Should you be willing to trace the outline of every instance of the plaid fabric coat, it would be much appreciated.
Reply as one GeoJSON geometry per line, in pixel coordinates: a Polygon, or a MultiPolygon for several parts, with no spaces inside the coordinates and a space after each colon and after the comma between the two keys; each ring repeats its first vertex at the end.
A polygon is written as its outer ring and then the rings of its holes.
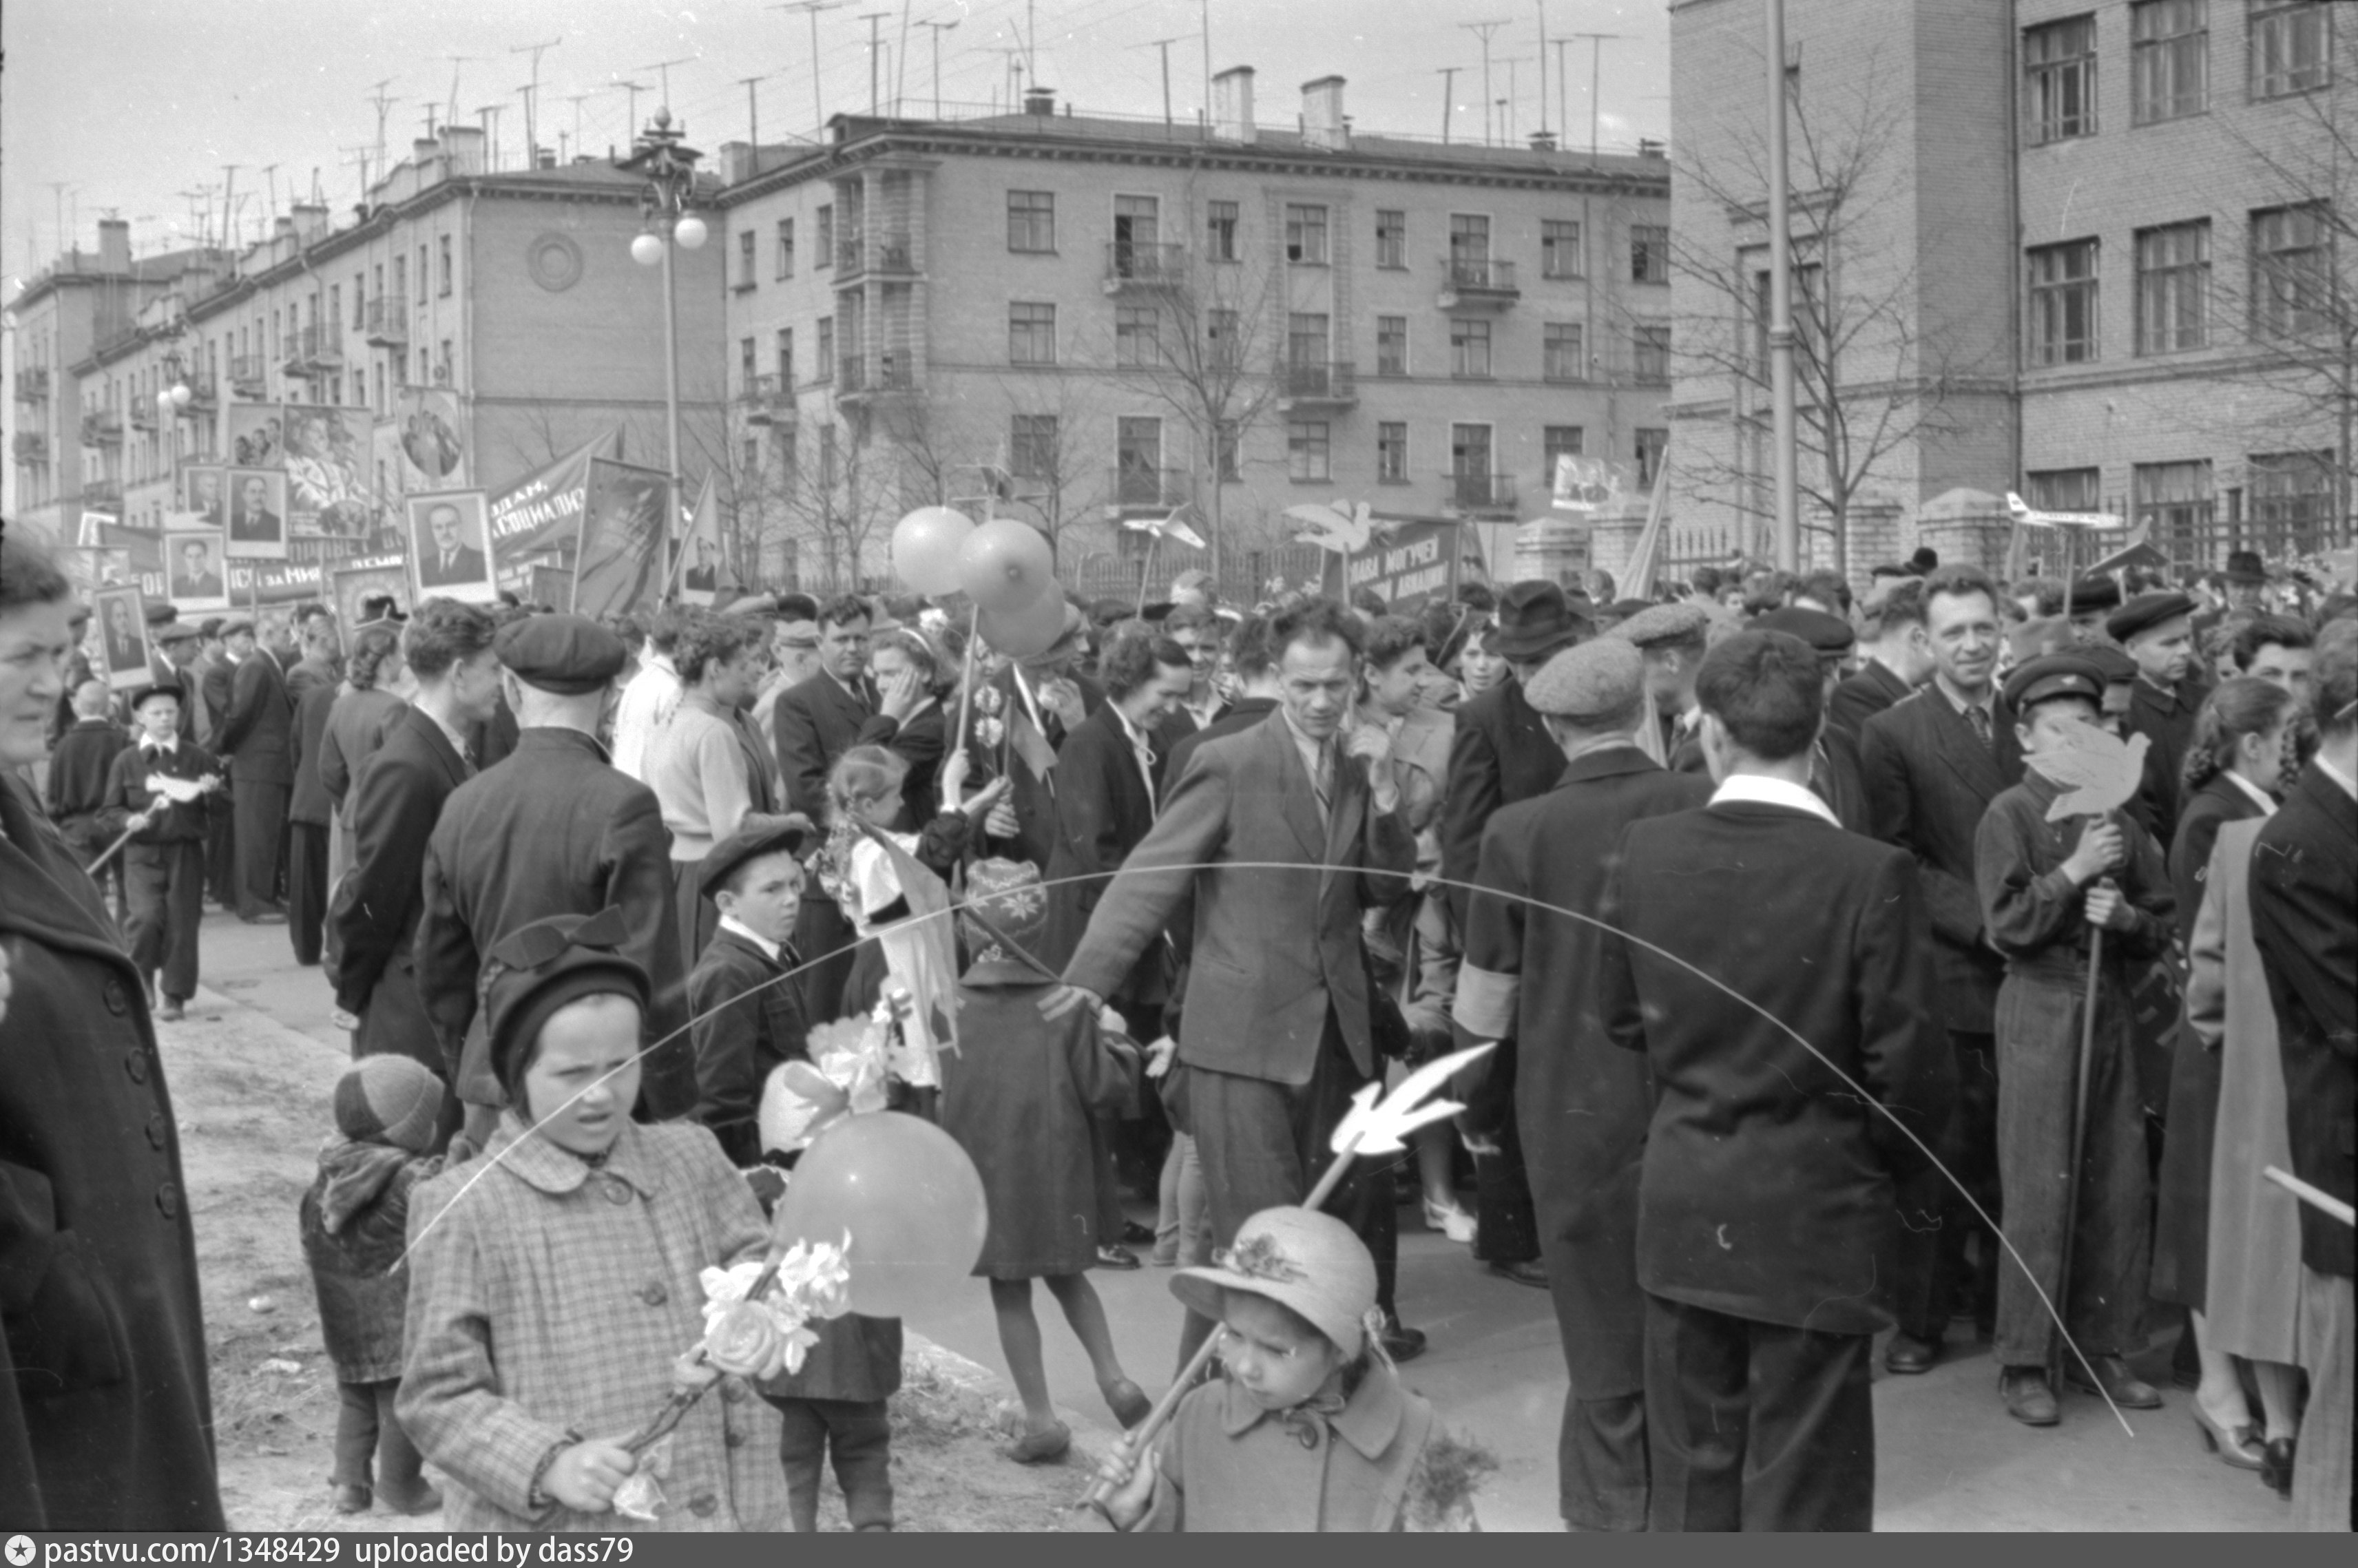
{"type": "Polygon", "coordinates": [[[776,1413],[731,1378],[691,1409],[671,1440],[664,1512],[655,1525],[530,1505],[531,1487],[553,1451],[586,1438],[620,1440],[658,1411],[669,1390],[673,1361],[702,1336],[700,1270],[761,1255],[768,1232],[748,1184],[702,1127],[629,1124],[598,1169],[535,1136],[509,1111],[485,1154],[420,1186],[410,1200],[412,1274],[398,1419],[427,1459],[449,1476],[444,1515],[451,1530],[783,1530],[787,1518],[776,1413]]]}

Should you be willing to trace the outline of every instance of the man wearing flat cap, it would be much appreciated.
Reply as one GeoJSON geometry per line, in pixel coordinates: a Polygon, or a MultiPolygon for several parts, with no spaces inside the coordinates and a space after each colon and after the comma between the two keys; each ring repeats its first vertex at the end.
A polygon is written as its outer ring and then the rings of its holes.
{"type": "Polygon", "coordinates": [[[1483,833],[1477,885],[1502,897],[1473,897],[1454,1019],[1469,1039],[1515,1041],[1514,1080],[1512,1096],[1570,1381],[1559,1443],[1560,1516],[1575,1530],[1645,1530],[1649,1498],[1643,1364],[1644,1299],[1636,1278],[1637,1182],[1652,1095],[1645,1061],[1607,1040],[1593,998],[1599,928],[1552,910],[1597,916],[1623,830],[1634,820],[1703,807],[1713,793],[1707,779],[1669,772],[1638,748],[1636,730],[1652,719],[1641,654],[1626,641],[1605,637],[1554,654],[1525,691],[1567,762],[1559,782],[1544,795],[1500,809],[1483,833]]]}
{"type": "Polygon", "coordinates": [[[2069,583],[2065,612],[2082,646],[2113,641],[2104,622],[2109,615],[2123,605],[2123,596],[2119,582],[2111,575],[2096,574],[2069,583]]]}
{"type": "Polygon", "coordinates": [[[494,639],[506,700],[520,724],[516,748],[503,762],[460,785],[447,800],[427,846],[421,873],[423,906],[414,949],[419,989],[466,1113],[471,1141],[486,1139],[504,1097],[488,1062],[476,990],[482,953],[530,922],[561,914],[590,915],[614,906],[628,933],[618,950],[646,973],[653,987],[645,1038],[663,1042],[644,1061],[641,1113],[658,1120],[686,1114],[696,1101],[693,1046],[681,1027],[687,1018],[668,838],[654,793],[613,767],[596,735],[611,684],[627,658],[621,638],[587,617],[548,613],[510,622],[494,639]]]}
{"type": "Polygon", "coordinates": [[[2144,733],[2150,741],[2144,783],[2129,810],[2161,846],[2173,843],[2179,807],[2179,780],[2196,718],[2209,689],[2200,677],[2193,630],[2194,601],[2182,592],[2158,591],[2137,595],[2106,617],[2106,631],[2136,663],[2139,676],[2132,689],[2124,736],[2144,733]]]}
{"type": "Polygon", "coordinates": [[[1618,623],[1609,633],[1638,647],[1642,654],[1652,709],[1640,734],[1640,747],[1676,772],[1703,776],[1707,773],[1699,740],[1701,711],[1694,698],[1694,678],[1707,645],[1713,613],[1694,602],[1652,606],[1618,623]]]}
{"type": "MultiPolygon", "coordinates": [[[[1833,808],[1844,829],[1864,834],[1870,830],[1858,743],[1849,731],[1829,721],[1813,747],[1810,788],[1833,808]]],[[[1829,712],[1856,640],[1855,630],[1844,618],[1823,611],[1796,606],[1774,610],[1756,619],[1752,629],[1785,632],[1807,643],[1819,656],[1829,712]]]]}

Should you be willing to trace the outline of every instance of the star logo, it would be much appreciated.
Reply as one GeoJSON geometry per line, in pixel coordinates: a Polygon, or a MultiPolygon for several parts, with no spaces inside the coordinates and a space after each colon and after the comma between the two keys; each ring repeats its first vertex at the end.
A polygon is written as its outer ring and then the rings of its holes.
{"type": "Polygon", "coordinates": [[[20,1533],[10,1536],[5,1546],[6,1562],[14,1568],[25,1568],[33,1562],[36,1552],[35,1544],[28,1536],[20,1533]]]}

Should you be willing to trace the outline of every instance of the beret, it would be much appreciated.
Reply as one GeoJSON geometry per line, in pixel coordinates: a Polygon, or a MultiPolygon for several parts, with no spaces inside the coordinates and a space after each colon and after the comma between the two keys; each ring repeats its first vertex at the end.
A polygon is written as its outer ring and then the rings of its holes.
{"type": "Polygon", "coordinates": [[[2079,655],[2095,665],[2107,683],[2115,685],[2133,682],[2138,678],[2138,669],[2134,660],[2119,648],[2095,643],[2077,650],[2079,655]]]}
{"type": "Polygon", "coordinates": [[[144,613],[146,623],[151,627],[162,625],[177,619],[177,608],[168,601],[146,604],[144,613]]]}
{"type": "Polygon", "coordinates": [[[2100,575],[2080,579],[2070,585],[2069,607],[2074,614],[2095,611],[2108,611],[2120,605],[2122,599],[2120,585],[2112,577],[2100,575]]]}
{"type": "Polygon", "coordinates": [[[628,649],[620,637],[587,617],[571,614],[538,614],[514,621],[496,633],[493,647],[502,665],[525,684],[554,694],[572,696],[596,691],[610,683],[627,660],[628,649]]]}
{"type": "Polygon", "coordinates": [[[1750,629],[1782,632],[1800,638],[1820,654],[1839,656],[1849,652],[1855,645],[1856,633],[1848,621],[1828,612],[1799,606],[1783,608],[1764,613],[1753,621],[1750,629]]]}
{"type": "Polygon", "coordinates": [[[2024,714],[2040,701],[2067,697],[2085,698],[2101,706],[2106,683],[2104,673],[2095,662],[2081,654],[2062,654],[2036,658],[2017,667],[2007,676],[2004,689],[2006,703],[2017,714],[2024,714]]]}
{"type": "Polygon", "coordinates": [[[1611,628],[1606,634],[1629,643],[1641,649],[1665,644],[1684,645],[1703,643],[1711,619],[1709,612],[1699,605],[1682,604],[1653,605],[1611,628]]]}
{"type": "Polygon", "coordinates": [[[170,697],[178,702],[183,697],[182,687],[177,682],[159,682],[150,681],[133,687],[129,693],[128,708],[135,713],[148,697],[159,695],[170,697]]]}
{"type": "Polygon", "coordinates": [[[2154,591],[2137,595],[2107,617],[2104,630],[2117,641],[2125,642],[2173,618],[2192,615],[2196,607],[2190,597],[2176,591],[2154,591]]]}
{"type": "Polygon", "coordinates": [[[505,935],[487,955],[485,997],[489,1061],[496,1077],[521,1109],[521,1077],[531,1046],[549,1017],[568,1003],[594,994],[621,994],[632,997],[644,1014],[653,988],[644,968],[618,950],[630,933],[620,906],[611,906],[594,915],[561,914],[533,922],[505,935]]]}
{"type": "Polygon", "coordinates": [[[255,622],[252,616],[244,613],[236,613],[222,619],[219,625],[220,633],[225,637],[241,632],[251,633],[255,630],[255,622]]]}
{"type": "Polygon", "coordinates": [[[1638,702],[1643,691],[1643,659],[1634,644],[1609,636],[1581,643],[1554,654],[1527,685],[1524,696],[1535,711],[1572,719],[1623,714],[1638,702]]]}
{"type": "Polygon", "coordinates": [[[198,628],[188,623],[175,621],[157,627],[152,632],[152,639],[158,643],[168,644],[198,637],[200,633],[198,628]]]}
{"type": "Polygon", "coordinates": [[[749,813],[738,830],[714,846],[700,864],[697,880],[699,895],[712,901],[730,875],[749,861],[777,851],[797,853],[811,834],[811,824],[804,815],[795,813],[780,816],[749,813]]]}

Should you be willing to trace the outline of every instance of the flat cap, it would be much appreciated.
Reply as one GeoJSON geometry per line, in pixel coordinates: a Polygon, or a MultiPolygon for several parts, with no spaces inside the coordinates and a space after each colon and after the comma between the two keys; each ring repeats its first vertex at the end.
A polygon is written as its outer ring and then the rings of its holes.
{"type": "Polygon", "coordinates": [[[532,615],[512,622],[496,633],[493,647],[502,665],[525,684],[553,694],[573,696],[596,691],[610,683],[627,660],[628,649],[621,638],[586,616],[558,613],[532,615]]]}
{"type": "Polygon", "coordinates": [[[160,644],[169,644],[199,637],[200,633],[198,628],[186,622],[175,621],[153,628],[151,634],[152,640],[160,644]]]}
{"type": "Polygon", "coordinates": [[[1574,720],[1616,716],[1628,712],[1643,695],[1643,657],[1633,643],[1608,636],[1578,644],[1555,654],[1528,684],[1524,695],[1535,711],[1574,720]]]}
{"type": "Polygon", "coordinates": [[[2191,616],[2196,607],[2192,599],[2184,593],[2164,590],[2139,594],[2108,616],[2104,626],[2109,635],[2124,643],[2174,618],[2191,616]]]}
{"type": "Polygon", "coordinates": [[[144,614],[146,623],[151,627],[159,626],[177,619],[177,608],[169,602],[156,602],[146,605],[144,614]]]}
{"type": "Polygon", "coordinates": [[[250,614],[240,612],[223,618],[219,624],[220,634],[225,637],[243,632],[250,633],[255,631],[255,622],[250,614]]]}
{"type": "Polygon", "coordinates": [[[2060,697],[2080,697],[2102,706],[2105,684],[2104,673],[2094,661],[2080,654],[2061,654],[2036,658],[2012,670],[2004,686],[2004,697],[2010,709],[2022,716],[2039,702],[2060,697]]]}
{"type": "Polygon", "coordinates": [[[711,902],[734,872],[752,860],[776,852],[798,853],[811,833],[811,823],[804,815],[795,813],[784,815],[749,814],[738,830],[714,846],[698,867],[698,888],[700,897],[711,902]]]}
{"type": "Polygon", "coordinates": [[[1606,634],[1627,642],[1641,649],[1662,645],[1691,645],[1703,643],[1712,616],[1702,606],[1687,603],[1651,606],[1612,627],[1606,634]]]}
{"type": "Polygon", "coordinates": [[[1797,606],[1778,609],[1760,615],[1750,623],[1753,630],[1783,632],[1800,638],[1823,657],[1838,657],[1848,654],[1856,643],[1855,631],[1847,620],[1825,611],[1797,606]]]}
{"type": "Polygon", "coordinates": [[[2081,578],[2070,585],[2069,608],[2074,615],[2093,611],[2113,610],[2122,603],[2122,596],[2119,583],[2107,574],[2081,578]]]}
{"type": "Polygon", "coordinates": [[[216,616],[207,618],[198,624],[200,635],[207,638],[213,638],[222,635],[224,618],[216,616]]]}

